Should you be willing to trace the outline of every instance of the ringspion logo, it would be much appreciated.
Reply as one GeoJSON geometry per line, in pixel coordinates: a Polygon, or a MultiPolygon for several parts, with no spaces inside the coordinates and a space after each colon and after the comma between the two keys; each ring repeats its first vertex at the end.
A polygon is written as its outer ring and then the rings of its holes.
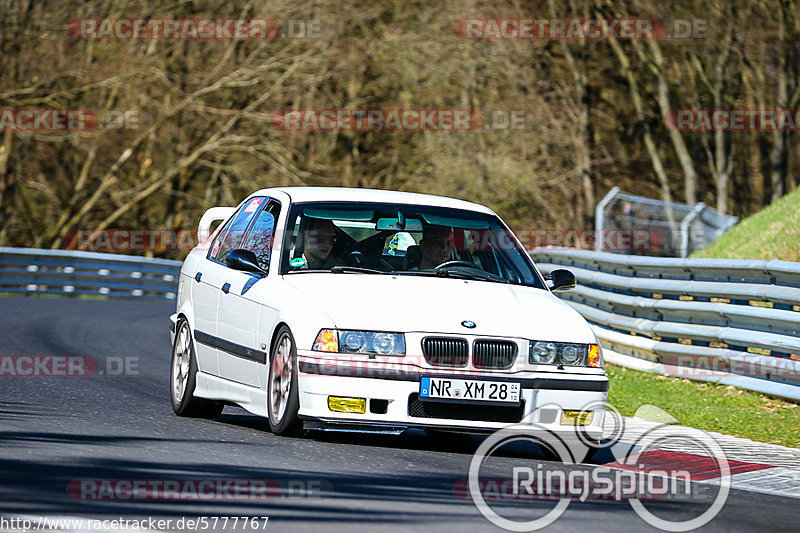
{"type": "MultiPolygon", "coordinates": [[[[722,448],[710,434],[691,428],[672,429],[667,423],[651,427],[629,444],[620,440],[626,433],[624,419],[613,405],[601,401],[584,406],[575,420],[586,420],[586,424],[575,424],[575,431],[554,430],[553,422],[542,422],[542,413],[563,411],[565,407],[557,404],[542,406],[522,423],[507,426],[489,435],[478,447],[470,463],[468,478],[455,484],[454,495],[460,498],[470,497],[481,514],[494,525],[509,531],[538,531],[557,521],[573,502],[598,501],[626,501],[641,519],[655,528],[671,532],[691,531],[708,523],[720,512],[727,500],[731,484],[731,467],[722,448]],[[532,465],[530,460],[507,459],[501,465],[490,461],[503,447],[518,443],[531,443],[553,454],[557,459],[548,465],[532,465]],[[677,520],[663,518],[643,504],[649,501],[667,502],[678,501],[683,508],[690,501],[689,510],[677,520]],[[551,502],[553,506],[541,505],[531,508],[528,516],[521,512],[509,517],[503,504],[510,501],[530,501],[551,502]],[[591,449],[602,449],[613,455],[616,462],[601,466],[583,463],[581,458],[591,449]],[[602,433],[605,417],[610,417],[613,429],[603,441],[593,438],[589,430],[593,422],[602,433]],[[718,486],[698,486],[697,482],[711,479],[718,480],[718,486]],[[671,449],[692,450],[692,453],[675,453],[671,449]]],[[[666,414],[655,406],[647,406],[666,414]]]]}

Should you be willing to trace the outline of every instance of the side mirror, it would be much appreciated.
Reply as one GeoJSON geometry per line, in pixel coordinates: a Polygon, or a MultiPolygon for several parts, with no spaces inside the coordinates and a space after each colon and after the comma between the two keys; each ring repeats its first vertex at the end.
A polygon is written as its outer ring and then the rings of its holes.
{"type": "Polygon", "coordinates": [[[229,252],[226,257],[226,265],[230,268],[241,271],[254,273],[262,275],[266,275],[266,272],[259,266],[257,258],[254,252],[244,249],[236,249],[229,252]]]}
{"type": "Polygon", "coordinates": [[[556,269],[551,272],[549,276],[545,276],[546,279],[552,279],[552,285],[551,290],[555,292],[569,291],[575,288],[576,284],[576,280],[575,276],[571,271],[564,269],[556,269]]]}

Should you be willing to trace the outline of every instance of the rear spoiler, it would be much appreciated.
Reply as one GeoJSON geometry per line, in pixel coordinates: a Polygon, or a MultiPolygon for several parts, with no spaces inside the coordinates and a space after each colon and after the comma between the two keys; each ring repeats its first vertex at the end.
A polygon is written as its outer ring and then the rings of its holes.
{"type": "MultiPolygon", "coordinates": [[[[210,237],[210,226],[216,221],[226,221],[235,211],[236,207],[214,207],[207,210],[202,216],[198,225],[197,238],[200,245],[206,244],[210,237]]],[[[218,226],[221,227],[222,223],[218,226]]]]}

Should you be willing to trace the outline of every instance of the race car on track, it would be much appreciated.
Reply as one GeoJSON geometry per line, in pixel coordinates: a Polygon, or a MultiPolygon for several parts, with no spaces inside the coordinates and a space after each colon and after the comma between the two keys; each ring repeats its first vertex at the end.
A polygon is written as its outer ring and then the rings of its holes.
{"type": "Polygon", "coordinates": [[[216,418],[228,404],[268,418],[271,430],[278,435],[296,434],[301,428],[396,433],[412,428],[481,433],[522,421],[565,435],[579,427],[584,434],[600,439],[608,384],[597,339],[584,319],[551,293],[575,287],[575,277],[567,270],[556,270],[544,277],[511,231],[492,210],[474,203],[430,195],[346,188],[273,188],[252,193],[237,207],[210,208],[199,222],[199,235],[207,234],[214,221],[224,220],[208,239],[190,252],[181,269],[176,312],[169,318],[172,342],[171,387],[172,406],[178,415],[216,418]]]}

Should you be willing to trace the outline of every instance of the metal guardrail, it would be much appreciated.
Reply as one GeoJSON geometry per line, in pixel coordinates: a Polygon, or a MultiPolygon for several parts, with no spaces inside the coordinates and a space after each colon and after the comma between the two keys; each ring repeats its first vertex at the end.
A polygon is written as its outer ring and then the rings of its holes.
{"type": "Polygon", "coordinates": [[[83,295],[94,295],[112,297],[175,299],[182,262],[105,253],[0,247],[0,293],[83,295]]]}
{"type": "Polygon", "coordinates": [[[583,250],[540,248],[531,252],[543,274],[558,268],[566,268],[574,272],[580,284],[572,291],[558,295],[591,322],[601,343],[615,352],[657,364],[663,373],[708,381],[717,381],[794,399],[800,399],[800,263],[772,260],[681,259],[633,256],[583,250]]]}
{"type": "MultiPolygon", "coordinates": [[[[693,259],[679,259],[633,256],[583,250],[545,248],[531,252],[543,274],[558,268],[568,268],[576,274],[580,284],[572,291],[558,294],[589,321],[605,347],[669,374],[724,383],[800,400],[800,263],[780,261],[693,259]]],[[[181,262],[104,253],[0,247],[0,293],[87,295],[114,297],[175,299],[181,262]]]]}

